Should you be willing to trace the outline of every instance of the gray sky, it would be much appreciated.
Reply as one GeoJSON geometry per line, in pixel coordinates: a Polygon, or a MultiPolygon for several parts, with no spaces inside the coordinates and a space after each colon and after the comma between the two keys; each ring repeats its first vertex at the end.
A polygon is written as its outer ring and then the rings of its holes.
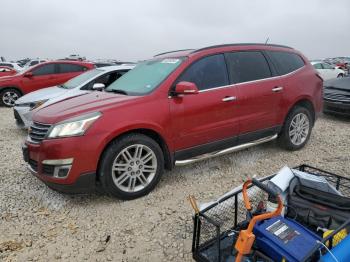
{"type": "Polygon", "coordinates": [[[271,43],[275,43],[289,45],[301,51],[310,59],[340,56],[350,56],[350,0],[344,0],[228,0],[211,1],[207,0],[130,0],[126,1],[110,0],[2,0],[0,20],[0,55],[8,59],[18,59],[26,57],[59,58],[76,53],[91,58],[111,58],[134,61],[148,58],[160,52],[178,49],[202,47],[215,44],[242,42],[264,42],[268,36],[271,43]]]}

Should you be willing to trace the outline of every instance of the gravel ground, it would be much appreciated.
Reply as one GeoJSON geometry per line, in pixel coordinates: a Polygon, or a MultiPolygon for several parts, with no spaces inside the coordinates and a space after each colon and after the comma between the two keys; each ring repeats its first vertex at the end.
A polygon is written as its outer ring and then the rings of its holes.
{"type": "Polygon", "coordinates": [[[17,129],[14,122],[11,109],[0,108],[0,219],[0,260],[7,261],[85,261],[191,261],[192,210],[186,199],[186,195],[193,194],[202,202],[212,200],[241,183],[248,177],[255,175],[262,176],[272,174],[285,165],[293,166],[303,163],[308,163],[344,176],[350,176],[350,156],[349,152],[350,128],[350,120],[323,115],[316,124],[310,141],[303,150],[296,152],[287,152],[277,147],[276,143],[272,142],[242,151],[184,167],[178,167],[164,175],[160,183],[152,193],[143,198],[127,202],[100,195],[73,196],[60,194],[51,190],[29,173],[22,159],[20,146],[26,136],[25,132],[17,129]]]}

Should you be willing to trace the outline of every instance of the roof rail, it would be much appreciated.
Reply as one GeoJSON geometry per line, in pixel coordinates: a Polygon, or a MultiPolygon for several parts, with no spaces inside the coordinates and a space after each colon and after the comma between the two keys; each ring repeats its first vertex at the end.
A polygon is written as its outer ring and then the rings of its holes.
{"type": "Polygon", "coordinates": [[[153,56],[155,57],[160,56],[166,54],[177,52],[186,51],[191,51],[191,50],[195,51],[195,49],[181,49],[181,50],[167,51],[169,52],[160,53],[153,56]]]}
{"type": "Polygon", "coordinates": [[[234,46],[251,45],[262,45],[267,46],[280,47],[292,49],[294,48],[288,46],[275,44],[256,43],[235,43],[233,44],[227,44],[215,45],[202,48],[198,49],[195,50],[190,53],[195,53],[201,51],[209,49],[223,47],[234,46]]]}

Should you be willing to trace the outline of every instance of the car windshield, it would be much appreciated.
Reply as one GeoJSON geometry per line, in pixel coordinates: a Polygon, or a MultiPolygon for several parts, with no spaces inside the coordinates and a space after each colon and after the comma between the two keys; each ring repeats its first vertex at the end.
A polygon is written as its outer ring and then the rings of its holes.
{"type": "Polygon", "coordinates": [[[165,59],[154,59],[141,62],[133,69],[121,77],[116,81],[111,84],[105,91],[109,92],[113,92],[120,93],[128,95],[143,95],[151,92],[177,68],[184,60],[184,58],[167,58],[165,59]]]}
{"type": "Polygon", "coordinates": [[[89,80],[102,73],[104,71],[99,69],[98,69],[95,69],[88,71],[73,78],[63,84],[58,87],[62,88],[67,89],[72,89],[79,86],[89,80]]]}

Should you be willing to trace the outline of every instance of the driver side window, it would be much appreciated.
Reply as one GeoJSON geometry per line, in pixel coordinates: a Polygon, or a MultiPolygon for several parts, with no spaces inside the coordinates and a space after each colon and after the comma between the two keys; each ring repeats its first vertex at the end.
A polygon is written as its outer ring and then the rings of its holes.
{"type": "Polygon", "coordinates": [[[187,68],[185,72],[178,78],[177,83],[181,81],[185,81],[192,82],[196,84],[199,90],[204,90],[222,86],[229,85],[229,83],[226,66],[225,59],[223,54],[219,54],[215,55],[212,55],[201,59],[195,62],[187,68]]]}
{"type": "Polygon", "coordinates": [[[47,65],[40,66],[32,70],[33,77],[34,76],[39,76],[44,75],[55,74],[55,64],[45,64],[47,65]]]}

